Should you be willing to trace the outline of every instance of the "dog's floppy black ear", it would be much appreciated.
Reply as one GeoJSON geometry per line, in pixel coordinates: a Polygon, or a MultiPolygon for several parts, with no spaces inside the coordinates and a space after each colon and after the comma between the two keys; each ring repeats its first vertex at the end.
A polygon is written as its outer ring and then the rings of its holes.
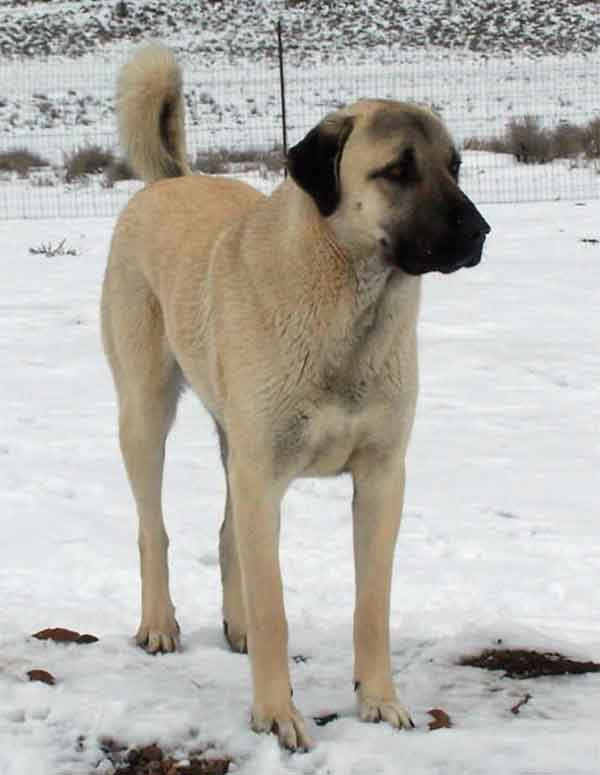
{"type": "Polygon", "coordinates": [[[335,211],[340,199],[339,166],[344,146],[352,130],[353,122],[352,117],[346,117],[335,122],[327,119],[309,132],[303,140],[289,150],[287,160],[287,168],[294,181],[313,198],[322,216],[327,217],[335,211]]]}

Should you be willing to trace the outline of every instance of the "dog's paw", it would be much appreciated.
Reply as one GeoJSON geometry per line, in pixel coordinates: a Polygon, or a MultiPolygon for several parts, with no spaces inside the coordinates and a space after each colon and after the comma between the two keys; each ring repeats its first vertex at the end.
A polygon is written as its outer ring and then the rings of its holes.
{"type": "Polygon", "coordinates": [[[415,727],[407,710],[400,702],[395,699],[389,700],[366,695],[363,695],[359,687],[358,692],[358,708],[361,721],[372,723],[377,723],[383,721],[398,729],[410,729],[415,727]]]}
{"type": "Polygon", "coordinates": [[[277,735],[279,743],[282,747],[292,752],[301,751],[308,751],[312,746],[312,742],[305,728],[305,721],[292,702],[288,701],[281,710],[272,711],[264,710],[255,706],[252,713],[251,725],[253,730],[260,733],[273,733],[277,735]]]}
{"type": "Polygon", "coordinates": [[[164,617],[159,621],[149,621],[143,618],[135,637],[136,644],[141,646],[149,653],[153,654],[161,652],[165,653],[177,651],[180,647],[179,634],[180,636],[180,629],[174,615],[164,617]]]}
{"type": "Polygon", "coordinates": [[[248,653],[247,642],[247,635],[245,629],[234,627],[236,626],[231,626],[227,620],[223,620],[223,630],[225,638],[230,648],[233,652],[245,654],[248,653]]]}

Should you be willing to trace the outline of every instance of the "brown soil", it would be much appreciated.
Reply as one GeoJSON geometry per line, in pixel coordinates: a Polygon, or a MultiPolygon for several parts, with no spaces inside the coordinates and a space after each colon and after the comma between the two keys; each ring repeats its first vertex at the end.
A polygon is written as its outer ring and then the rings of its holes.
{"type": "Polygon", "coordinates": [[[459,665],[477,667],[492,671],[505,671],[505,677],[519,679],[526,679],[547,676],[567,675],[600,672],[600,664],[593,662],[583,662],[570,659],[557,652],[547,652],[541,653],[533,650],[517,649],[486,649],[478,655],[463,657],[459,665]]]}
{"type": "Polygon", "coordinates": [[[139,748],[135,747],[130,748],[111,738],[104,738],[100,744],[106,758],[113,764],[114,768],[111,772],[115,775],[227,775],[232,760],[227,757],[215,758],[208,758],[200,752],[191,754],[184,760],[179,760],[170,756],[157,744],[152,744],[139,748]]]}

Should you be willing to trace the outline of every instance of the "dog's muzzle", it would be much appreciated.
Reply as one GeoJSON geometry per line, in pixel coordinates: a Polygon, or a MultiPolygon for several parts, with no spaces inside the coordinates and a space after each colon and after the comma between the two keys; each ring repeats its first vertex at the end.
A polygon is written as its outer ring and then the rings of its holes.
{"type": "Polygon", "coordinates": [[[457,239],[458,246],[455,257],[447,264],[440,265],[438,270],[444,273],[451,273],[459,269],[476,266],[480,262],[486,238],[492,229],[477,210],[473,207],[474,211],[466,221],[457,218],[457,239]]]}
{"type": "Polygon", "coordinates": [[[440,203],[429,210],[418,213],[409,234],[404,233],[398,234],[390,242],[395,248],[386,254],[388,261],[408,274],[419,275],[434,271],[449,274],[462,268],[475,266],[480,262],[485,241],[491,230],[490,226],[474,205],[460,189],[456,189],[450,201],[444,204],[440,203]]]}

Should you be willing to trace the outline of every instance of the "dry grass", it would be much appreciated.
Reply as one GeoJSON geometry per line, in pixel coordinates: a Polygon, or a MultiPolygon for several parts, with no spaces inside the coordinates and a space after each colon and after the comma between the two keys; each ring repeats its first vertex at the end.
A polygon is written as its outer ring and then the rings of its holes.
{"type": "Polygon", "coordinates": [[[583,158],[587,160],[596,161],[600,159],[600,118],[591,120],[581,127],[566,121],[551,129],[542,127],[537,117],[529,115],[519,119],[511,119],[502,135],[485,138],[472,137],[465,140],[463,147],[467,150],[489,151],[496,153],[505,153],[513,155],[517,161],[528,164],[533,163],[542,164],[558,159],[570,159],[583,158]]]}
{"type": "Polygon", "coordinates": [[[37,154],[21,148],[0,153],[0,172],[7,172],[11,173],[16,172],[21,177],[27,177],[33,169],[37,169],[51,166],[50,162],[37,154]]]}
{"type": "Polygon", "coordinates": [[[545,163],[555,158],[551,132],[541,127],[538,118],[533,116],[526,116],[522,119],[514,119],[509,122],[506,132],[506,140],[510,151],[517,161],[527,164],[532,163],[545,163]]]}
{"type": "MultiPolygon", "coordinates": [[[[43,255],[47,257],[66,256],[77,256],[78,252],[77,249],[65,247],[66,239],[64,239],[55,245],[50,242],[46,243],[41,243],[38,247],[29,247],[29,253],[33,255],[43,255]]],[[[38,633],[33,637],[39,637],[43,633],[38,633]]],[[[40,680],[31,678],[30,680],[40,680]]]]}
{"type": "Polygon", "coordinates": [[[137,179],[137,176],[126,161],[119,159],[115,159],[105,168],[103,184],[106,188],[112,188],[116,182],[126,180],[132,180],[137,179]]]}
{"type": "Polygon", "coordinates": [[[208,174],[226,174],[230,169],[230,165],[227,158],[227,152],[223,150],[210,152],[199,152],[193,160],[191,164],[192,170],[208,174]]]}
{"type": "Polygon", "coordinates": [[[584,128],[584,137],[586,158],[591,159],[600,160],[600,117],[589,122],[584,128]]]}
{"type": "Polygon", "coordinates": [[[64,155],[65,182],[70,183],[74,181],[83,179],[89,175],[96,174],[103,172],[116,161],[113,152],[96,145],[88,145],[75,150],[71,153],[64,155]]]}
{"type": "MultiPolygon", "coordinates": [[[[270,150],[262,150],[251,148],[239,150],[222,149],[198,153],[191,164],[192,170],[208,174],[225,174],[256,171],[262,175],[281,173],[286,165],[280,146],[275,146],[270,150]]],[[[117,181],[132,180],[138,178],[127,162],[116,157],[113,152],[98,145],[86,145],[64,155],[63,180],[68,183],[82,180],[91,175],[104,174],[102,184],[107,188],[112,188],[117,181]]],[[[23,149],[0,153],[0,171],[16,172],[22,177],[28,177],[31,172],[43,167],[50,167],[49,162],[36,154],[23,149]]],[[[36,185],[42,185],[40,181],[32,178],[31,182],[36,185]]]]}
{"type": "Polygon", "coordinates": [[[225,149],[214,151],[198,153],[192,163],[192,169],[207,174],[224,174],[234,172],[244,172],[256,170],[265,173],[270,172],[277,173],[282,171],[285,165],[282,150],[277,146],[270,150],[247,149],[230,151],[225,149]]]}

